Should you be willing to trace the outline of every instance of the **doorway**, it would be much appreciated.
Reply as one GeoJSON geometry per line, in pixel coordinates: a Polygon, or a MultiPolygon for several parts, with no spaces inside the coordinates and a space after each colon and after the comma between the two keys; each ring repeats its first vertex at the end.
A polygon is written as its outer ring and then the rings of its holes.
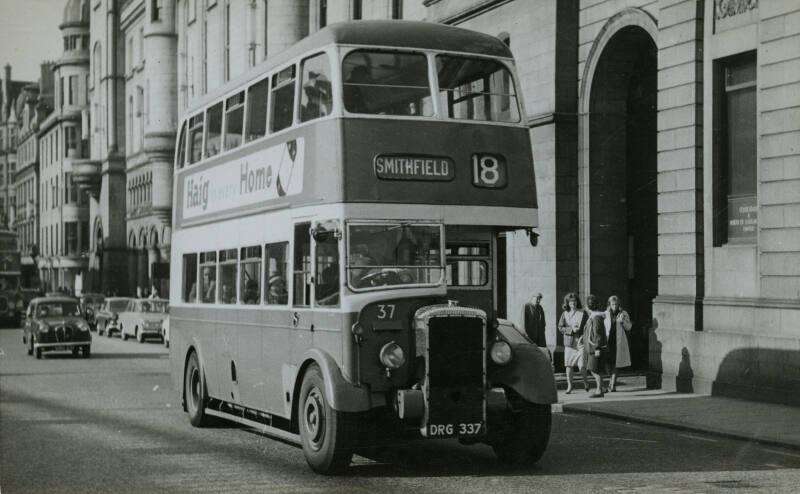
{"type": "Polygon", "coordinates": [[[615,294],[621,297],[623,306],[630,314],[633,324],[630,335],[633,368],[646,369],[648,360],[648,335],[652,322],[652,303],[658,289],[657,207],[657,48],[648,32],[638,26],[627,26],[616,32],[606,45],[600,55],[591,87],[589,135],[589,191],[590,291],[599,297],[603,308],[608,297],[615,294]]]}

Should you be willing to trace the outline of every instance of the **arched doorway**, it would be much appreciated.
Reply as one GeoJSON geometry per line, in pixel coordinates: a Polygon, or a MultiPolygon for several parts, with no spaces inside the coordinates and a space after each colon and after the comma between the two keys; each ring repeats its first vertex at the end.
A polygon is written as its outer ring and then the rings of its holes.
{"type": "Polygon", "coordinates": [[[633,366],[639,368],[646,368],[648,356],[648,335],[652,319],[652,301],[658,289],[657,211],[657,49],[650,32],[636,24],[621,27],[609,36],[597,57],[589,91],[588,110],[588,224],[584,230],[588,235],[588,267],[589,289],[603,301],[613,293],[620,296],[634,323],[630,336],[633,366]]]}

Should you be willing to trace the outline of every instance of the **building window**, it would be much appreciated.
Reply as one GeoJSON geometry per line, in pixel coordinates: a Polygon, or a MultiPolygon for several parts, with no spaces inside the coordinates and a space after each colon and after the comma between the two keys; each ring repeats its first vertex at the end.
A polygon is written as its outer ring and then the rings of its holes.
{"type": "Polygon", "coordinates": [[[224,82],[230,80],[230,59],[231,55],[230,46],[231,41],[230,24],[230,1],[225,1],[223,17],[224,25],[223,27],[224,31],[223,71],[224,69],[223,78],[224,82]]]}
{"type": "Polygon", "coordinates": [[[187,24],[190,24],[196,20],[197,12],[197,0],[186,0],[187,4],[187,24]]]}
{"type": "Polygon", "coordinates": [[[157,22],[161,21],[162,9],[162,0],[151,0],[151,21],[157,22]]]}
{"type": "Polygon", "coordinates": [[[78,76],[69,76],[68,104],[71,105],[78,104],[78,76]]]}
{"type": "Polygon", "coordinates": [[[403,19],[403,4],[402,0],[392,0],[391,5],[391,19],[403,19]]]}
{"type": "Polygon", "coordinates": [[[318,25],[319,29],[324,28],[327,24],[327,0],[319,0],[318,5],[318,25]]]}
{"type": "Polygon", "coordinates": [[[362,0],[353,0],[352,7],[352,16],[351,16],[353,20],[361,20],[362,18],[362,0]]]}
{"type": "Polygon", "coordinates": [[[77,149],[77,128],[69,126],[71,127],[65,127],[64,131],[65,141],[65,157],[69,157],[71,151],[75,152],[77,149]]]}
{"type": "Polygon", "coordinates": [[[263,58],[266,59],[268,55],[268,44],[269,22],[269,4],[268,0],[264,0],[264,13],[263,24],[264,28],[263,41],[263,58]]]}
{"type": "Polygon", "coordinates": [[[714,208],[715,245],[730,243],[752,243],[756,241],[757,219],[757,104],[756,79],[757,69],[755,52],[725,59],[718,63],[715,97],[715,147],[718,157],[715,161],[714,208]]]}
{"type": "Polygon", "coordinates": [[[133,58],[134,52],[134,43],[133,36],[131,36],[128,40],[128,68],[129,72],[132,72],[134,64],[133,58]]]}
{"type": "Polygon", "coordinates": [[[78,226],[76,222],[65,222],[65,252],[67,256],[76,256],[78,253],[78,226]]]}
{"type": "Polygon", "coordinates": [[[201,94],[205,94],[208,89],[208,22],[206,17],[204,16],[203,22],[202,37],[202,54],[203,58],[202,63],[202,83],[201,94]]]}

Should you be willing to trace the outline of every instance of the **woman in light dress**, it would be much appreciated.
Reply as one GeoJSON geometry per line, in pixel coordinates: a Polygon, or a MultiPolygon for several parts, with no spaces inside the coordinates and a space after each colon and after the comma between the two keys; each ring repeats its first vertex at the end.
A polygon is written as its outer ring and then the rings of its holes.
{"type": "Polygon", "coordinates": [[[564,355],[567,383],[567,394],[572,393],[572,383],[573,369],[577,366],[583,377],[585,388],[588,392],[589,388],[585,365],[584,347],[582,339],[585,325],[588,319],[588,314],[582,308],[578,296],[570,291],[564,298],[562,307],[563,311],[558,323],[558,329],[563,334],[564,348],[564,355]]]}
{"type": "Polygon", "coordinates": [[[627,333],[631,330],[632,325],[631,320],[627,312],[622,309],[619,296],[613,295],[608,300],[608,307],[605,312],[604,321],[608,344],[608,351],[605,360],[607,373],[610,374],[609,391],[612,392],[616,391],[616,382],[618,369],[630,366],[631,360],[627,333]]]}

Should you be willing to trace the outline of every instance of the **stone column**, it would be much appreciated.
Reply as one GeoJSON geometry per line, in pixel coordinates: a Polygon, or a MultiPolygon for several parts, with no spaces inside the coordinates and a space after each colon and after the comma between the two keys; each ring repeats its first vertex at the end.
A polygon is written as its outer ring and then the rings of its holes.
{"type": "Polygon", "coordinates": [[[284,50],[306,36],[308,32],[309,0],[271,0],[268,4],[268,12],[267,55],[271,56],[284,50]]]}

